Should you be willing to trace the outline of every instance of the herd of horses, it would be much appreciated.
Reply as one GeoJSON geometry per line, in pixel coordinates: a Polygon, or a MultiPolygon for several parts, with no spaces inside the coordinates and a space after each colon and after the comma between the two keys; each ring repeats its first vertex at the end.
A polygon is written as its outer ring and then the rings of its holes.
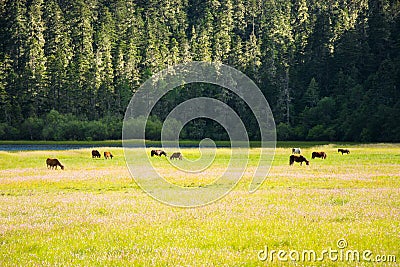
{"type": "MultiPolygon", "coordinates": [[[[57,169],[57,167],[59,167],[63,170],[64,170],[64,166],[62,165],[58,159],[54,158],[48,158],[46,161],[47,168],[50,169],[57,169]]],[[[92,156],[92,158],[101,158],[101,155],[99,151],[97,150],[92,150],[91,154],[92,156]]],[[[105,159],[112,159],[113,157],[112,153],[108,151],[105,151],[103,154],[105,159]]]]}
{"type": "MultiPolygon", "coordinates": [[[[301,166],[304,161],[307,164],[305,165],[309,165],[309,161],[302,155],[301,154],[301,149],[299,148],[292,148],[292,155],[290,155],[289,160],[289,165],[293,165],[294,162],[296,162],[300,163],[301,166]],[[298,154],[300,155],[295,155],[298,154]]],[[[327,154],[325,152],[321,151],[319,152],[312,152],[312,159],[318,158],[325,159],[327,158],[327,154]]],[[[348,154],[351,152],[347,149],[338,149],[338,153],[347,154],[348,154]]]]}
{"type": "MultiPolygon", "coordinates": [[[[101,158],[101,155],[99,151],[97,150],[92,150],[92,158],[101,158]]],[[[112,159],[113,157],[114,156],[110,153],[112,152],[106,151],[103,154],[105,159],[109,159],[108,158],[112,159]]]]}
{"type": "MultiPolygon", "coordinates": [[[[165,151],[161,150],[151,150],[151,157],[155,156],[159,156],[160,157],[164,155],[166,157],[167,157],[167,153],[165,151]]],[[[182,160],[182,154],[179,152],[174,152],[170,157],[171,161],[173,159],[177,159],[182,160]]]]}
{"type": "MultiPolygon", "coordinates": [[[[301,166],[304,161],[309,166],[309,162],[301,153],[301,148],[292,148],[292,154],[289,158],[289,165],[293,165],[295,161],[296,162],[300,163],[301,166]]],[[[64,167],[57,158],[48,158],[46,161],[47,169],[57,169],[58,166],[64,171],[64,167]]],[[[159,150],[151,150],[151,157],[157,156],[159,157],[163,156],[167,157],[167,153],[165,151],[157,149],[159,150]]],[[[312,152],[312,159],[318,158],[325,159],[327,158],[327,154],[322,151],[318,152],[312,152]]],[[[179,152],[175,152],[170,156],[170,160],[177,159],[182,160],[183,155],[179,152]]],[[[92,150],[91,154],[93,158],[101,158],[101,153],[97,150],[92,150]]],[[[112,153],[106,150],[103,154],[105,159],[112,159],[113,157],[112,153]]],[[[347,149],[338,149],[338,153],[348,154],[351,152],[347,149]]]]}
{"type": "MultiPolygon", "coordinates": [[[[46,161],[47,168],[50,169],[57,169],[57,167],[60,167],[64,171],[64,167],[57,158],[48,158],[46,161]]],[[[151,157],[156,156],[154,155],[161,157],[163,154],[166,158],[167,157],[167,153],[165,151],[161,150],[151,150],[151,157]]],[[[177,159],[182,160],[182,154],[179,152],[174,152],[170,157],[171,161],[173,159],[177,159]]],[[[92,158],[101,158],[101,153],[97,150],[92,150],[91,152],[92,158]]],[[[106,150],[103,154],[105,159],[111,159],[114,157],[111,152],[107,151],[106,150]]]]}

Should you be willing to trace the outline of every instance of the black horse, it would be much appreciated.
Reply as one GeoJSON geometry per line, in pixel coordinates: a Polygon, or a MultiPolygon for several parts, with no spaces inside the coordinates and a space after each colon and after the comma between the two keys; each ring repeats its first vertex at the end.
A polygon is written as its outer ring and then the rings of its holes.
{"type": "Polygon", "coordinates": [[[155,155],[161,157],[162,155],[167,156],[166,152],[162,150],[151,150],[151,157],[153,157],[155,155]]]}
{"type": "Polygon", "coordinates": [[[327,156],[325,152],[312,152],[312,159],[317,158],[315,157],[319,158],[326,159],[327,156]]]}
{"type": "Polygon", "coordinates": [[[98,150],[92,150],[92,158],[100,158],[101,156],[101,155],[98,150]]]}
{"type": "Polygon", "coordinates": [[[338,149],[338,153],[340,153],[341,152],[343,156],[344,153],[348,154],[351,152],[347,149],[338,149]]]}
{"type": "Polygon", "coordinates": [[[290,158],[289,164],[292,165],[293,165],[294,162],[299,162],[301,166],[302,164],[302,162],[306,162],[306,165],[309,165],[309,162],[304,156],[300,155],[291,155],[290,158]]]}

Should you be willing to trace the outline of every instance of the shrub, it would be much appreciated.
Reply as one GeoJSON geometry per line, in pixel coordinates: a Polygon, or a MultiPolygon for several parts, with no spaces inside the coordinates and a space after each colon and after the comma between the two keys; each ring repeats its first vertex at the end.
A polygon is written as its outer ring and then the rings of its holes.
{"type": "Polygon", "coordinates": [[[42,132],[43,126],[44,124],[43,119],[35,117],[30,117],[27,119],[21,124],[20,129],[20,138],[26,140],[42,140],[43,138],[42,132]]]}
{"type": "Polygon", "coordinates": [[[16,128],[7,124],[8,123],[0,123],[0,139],[5,140],[17,140],[19,137],[19,133],[20,133],[19,129],[16,128]]]}

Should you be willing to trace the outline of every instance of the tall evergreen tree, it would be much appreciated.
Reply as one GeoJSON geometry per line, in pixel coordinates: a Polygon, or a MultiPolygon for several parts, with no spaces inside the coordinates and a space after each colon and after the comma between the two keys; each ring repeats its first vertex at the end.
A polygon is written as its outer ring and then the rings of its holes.
{"type": "Polygon", "coordinates": [[[212,61],[212,41],[211,37],[214,30],[213,27],[213,17],[210,10],[207,6],[204,12],[205,12],[203,17],[199,19],[199,23],[196,28],[194,25],[192,28],[191,42],[190,42],[192,54],[192,58],[197,61],[212,61]]]}
{"type": "Polygon", "coordinates": [[[28,39],[26,51],[28,60],[25,68],[28,94],[27,97],[29,97],[31,101],[29,108],[29,113],[25,116],[41,115],[46,108],[45,108],[44,104],[46,104],[45,99],[48,83],[48,78],[46,64],[47,59],[44,50],[45,43],[44,34],[45,26],[42,18],[43,0],[33,0],[28,12],[28,39]]]}
{"type": "Polygon", "coordinates": [[[45,48],[46,64],[47,62],[46,68],[49,82],[47,96],[48,109],[52,110],[53,109],[62,112],[66,112],[70,109],[65,105],[67,92],[67,69],[73,56],[73,52],[71,46],[71,41],[63,12],[58,4],[55,0],[50,0],[45,2],[44,12],[43,16],[46,24],[44,33],[45,43],[44,50],[45,48]]]}
{"type": "Polygon", "coordinates": [[[303,98],[306,106],[311,108],[316,106],[319,100],[319,88],[318,84],[315,79],[316,78],[312,78],[303,98]]]}
{"type": "Polygon", "coordinates": [[[93,39],[94,31],[93,26],[93,22],[97,20],[96,14],[93,11],[92,7],[97,5],[96,0],[83,1],[85,0],[71,0],[72,2],[70,8],[67,12],[68,19],[70,23],[71,36],[72,40],[72,45],[74,52],[71,65],[69,67],[68,104],[71,108],[71,112],[78,115],[85,114],[93,119],[95,115],[93,109],[95,98],[95,92],[94,88],[95,84],[95,75],[94,68],[95,64],[94,60],[93,39]]]}
{"type": "Polygon", "coordinates": [[[5,43],[4,47],[5,51],[5,60],[9,59],[12,68],[8,70],[6,81],[7,85],[6,90],[10,100],[10,103],[4,108],[9,108],[6,118],[10,125],[19,124],[27,112],[22,109],[25,104],[29,104],[30,101],[25,82],[24,75],[27,64],[27,56],[28,24],[26,1],[24,0],[12,0],[5,2],[6,6],[5,11],[6,17],[5,21],[6,31],[4,35],[5,39],[5,43]]]}
{"type": "Polygon", "coordinates": [[[94,115],[102,117],[108,112],[112,112],[114,96],[114,68],[113,64],[112,51],[114,44],[115,35],[114,28],[115,28],[114,21],[107,7],[103,7],[99,15],[98,23],[99,27],[96,31],[94,43],[96,48],[95,65],[95,91],[96,96],[94,104],[96,108],[97,114],[94,115]]]}
{"type": "Polygon", "coordinates": [[[212,7],[217,11],[218,17],[215,21],[214,31],[215,31],[213,44],[214,42],[214,55],[213,60],[217,62],[227,62],[231,49],[231,37],[233,29],[233,8],[231,0],[225,0],[218,4],[212,7]]]}

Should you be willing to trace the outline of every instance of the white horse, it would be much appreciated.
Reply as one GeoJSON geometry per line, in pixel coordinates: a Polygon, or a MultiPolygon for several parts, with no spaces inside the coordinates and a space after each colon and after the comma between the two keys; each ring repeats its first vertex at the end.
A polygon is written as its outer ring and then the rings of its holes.
{"type": "Polygon", "coordinates": [[[292,154],[301,154],[301,152],[300,148],[292,148],[292,154]]]}

